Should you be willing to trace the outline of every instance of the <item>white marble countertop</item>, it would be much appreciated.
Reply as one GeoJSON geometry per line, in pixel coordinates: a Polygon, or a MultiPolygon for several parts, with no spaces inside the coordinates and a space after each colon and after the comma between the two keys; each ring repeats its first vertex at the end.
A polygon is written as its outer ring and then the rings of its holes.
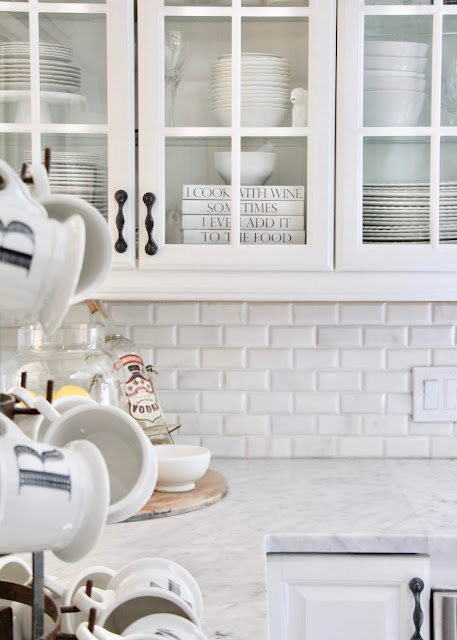
{"type": "Polygon", "coordinates": [[[215,460],[211,466],[225,474],[229,483],[229,494],[222,502],[199,511],[161,519],[108,526],[100,543],[84,560],[74,564],[64,564],[48,553],[46,560],[46,571],[66,581],[86,566],[102,564],[117,569],[128,562],[147,556],[161,556],[177,561],[193,573],[202,590],[205,606],[202,626],[209,640],[228,638],[232,640],[267,640],[266,552],[327,552],[418,553],[457,552],[457,461],[293,460],[215,460]]]}

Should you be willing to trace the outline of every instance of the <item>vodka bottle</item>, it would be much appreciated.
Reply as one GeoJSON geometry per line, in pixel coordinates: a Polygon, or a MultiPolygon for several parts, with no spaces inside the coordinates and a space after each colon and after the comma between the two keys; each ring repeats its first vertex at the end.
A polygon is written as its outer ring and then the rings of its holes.
{"type": "Polygon", "coordinates": [[[98,324],[105,327],[105,336],[106,346],[117,356],[118,360],[116,364],[125,405],[125,409],[132,417],[136,419],[148,433],[151,427],[165,427],[169,442],[172,440],[168,433],[168,426],[160,405],[151,376],[153,367],[145,367],[143,360],[132,340],[117,333],[113,322],[106,305],[98,300],[87,300],[86,303],[91,313],[92,319],[92,324],[98,324]]]}

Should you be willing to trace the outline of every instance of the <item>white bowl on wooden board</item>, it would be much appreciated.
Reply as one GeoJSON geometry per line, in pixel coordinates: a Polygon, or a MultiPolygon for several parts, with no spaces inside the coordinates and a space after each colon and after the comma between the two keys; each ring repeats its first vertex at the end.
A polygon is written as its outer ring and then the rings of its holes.
{"type": "Polygon", "coordinates": [[[201,478],[206,472],[209,466],[211,456],[211,452],[206,448],[198,446],[188,445],[171,444],[156,446],[155,448],[158,464],[158,481],[156,487],[156,491],[169,492],[185,492],[190,491],[195,488],[195,482],[201,478]]]}

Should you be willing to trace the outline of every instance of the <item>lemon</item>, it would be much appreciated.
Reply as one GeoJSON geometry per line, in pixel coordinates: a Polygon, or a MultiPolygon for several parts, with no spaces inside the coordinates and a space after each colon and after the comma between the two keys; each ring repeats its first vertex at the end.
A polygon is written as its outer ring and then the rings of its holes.
{"type": "Polygon", "coordinates": [[[54,393],[54,400],[68,396],[81,396],[85,397],[90,398],[89,394],[86,390],[79,386],[75,385],[63,385],[59,390],[54,393]]]}

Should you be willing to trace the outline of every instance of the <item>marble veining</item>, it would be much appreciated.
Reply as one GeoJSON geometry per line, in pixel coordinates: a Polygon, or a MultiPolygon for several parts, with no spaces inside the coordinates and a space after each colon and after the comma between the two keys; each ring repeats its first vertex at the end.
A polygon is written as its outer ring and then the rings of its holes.
{"type": "Polygon", "coordinates": [[[436,553],[444,552],[457,553],[457,461],[392,460],[215,460],[211,466],[227,475],[230,493],[222,502],[200,511],[157,520],[107,526],[100,544],[84,560],[74,564],[64,564],[48,553],[46,561],[47,572],[67,582],[85,566],[105,564],[116,570],[126,563],[146,556],[160,556],[175,560],[191,571],[201,586],[205,605],[202,626],[209,640],[263,640],[267,639],[266,564],[265,552],[436,553]]]}

